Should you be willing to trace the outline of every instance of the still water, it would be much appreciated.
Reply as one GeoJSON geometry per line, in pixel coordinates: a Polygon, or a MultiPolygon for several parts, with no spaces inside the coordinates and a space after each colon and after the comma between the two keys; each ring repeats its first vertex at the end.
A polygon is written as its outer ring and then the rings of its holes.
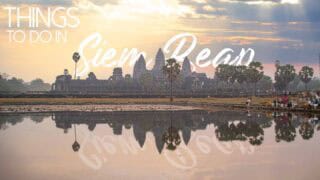
{"type": "Polygon", "coordinates": [[[13,179],[121,179],[281,179],[320,179],[320,159],[318,155],[320,151],[320,139],[319,134],[320,124],[317,115],[267,112],[227,111],[178,111],[174,112],[160,111],[152,112],[73,112],[6,114],[0,114],[0,180],[13,179]]]}

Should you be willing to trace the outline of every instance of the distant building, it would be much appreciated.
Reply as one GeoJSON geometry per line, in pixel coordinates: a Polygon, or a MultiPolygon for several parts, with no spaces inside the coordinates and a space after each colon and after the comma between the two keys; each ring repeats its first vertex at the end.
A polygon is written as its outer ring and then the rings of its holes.
{"type": "Polygon", "coordinates": [[[185,78],[190,77],[192,73],[191,68],[190,62],[188,58],[189,57],[185,57],[185,59],[184,59],[181,72],[183,77],[185,78]]]}
{"type": "Polygon", "coordinates": [[[135,64],[133,72],[133,79],[138,80],[140,79],[141,75],[146,73],[149,72],[151,73],[153,77],[157,82],[162,81],[163,81],[165,77],[162,69],[165,65],[165,56],[161,48],[158,49],[155,59],[155,63],[152,69],[151,70],[147,70],[146,66],[146,62],[143,56],[144,55],[141,55],[135,64]]]}
{"type": "Polygon", "coordinates": [[[163,52],[161,48],[160,48],[157,53],[155,59],[155,63],[151,71],[151,72],[155,79],[159,81],[160,79],[160,81],[164,79],[163,67],[165,66],[165,57],[163,52]]]}
{"type": "Polygon", "coordinates": [[[147,72],[145,59],[144,59],[143,55],[140,55],[139,59],[136,62],[134,66],[133,73],[133,79],[138,80],[141,76],[143,74],[147,72]]]}
{"type": "Polygon", "coordinates": [[[88,75],[87,81],[88,80],[97,80],[97,79],[94,73],[92,72],[91,71],[88,75]]]}
{"type": "Polygon", "coordinates": [[[64,75],[60,75],[56,77],[56,81],[52,85],[52,91],[55,92],[76,93],[84,93],[82,94],[89,93],[98,93],[105,92],[109,87],[109,81],[107,80],[98,80],[93,72],[90,72],[85,80],[76,79],[72,79],[72,76],[68,74],[66,70],[65,71],[64,75]]]}
{"type": "MultiPolygon", "coordinates": [[[[162,69],[165,65],[165,56],[161,48],[156,53],[154,67],[149,71],[146,66],[146,62],[144,56],[140,55],[134,66],[133,70],[132,79],[129,74],[123,75],[122,68],[118,67],[113,69],[113,73],[108,79],[102,80],[97,79],[96,75],[91,71],[86,79],[72,79],[72,77],[65,68],[63,75],[56,76],[56,81],[52,85],[52,91],[55,92],[78,93],[82,94],[91,93],[103,93],[113,91],[117,92],[130,91],[137,91],[141,90],[140,79],[141,76],[146,73],[150,73],[153,77],[153,80],[157,86],[161,88],[165,87],[166,79],[162,69]]],[[[201,89],[203,85],[207,78],[205,73],[197,73],[191,71],[191,67],[190,60],[186,57],[183,62],[181,72],[184,82],[185,86],[193,89],[201,89]]]]}
{"type": "Polygon", "coordinates": [[[119,68],[114,68],[113,73],[114,74],[110,77],[110,81],[111,80],[119,81],[124,79],[122,73],[122,68],[121,68],[117,67],[119,68]]]}
{"type": "Polygon", "coordinates": [[[205,73],[200,73],[192,72],[191,76],[190,76],[192,79],[192,89],[197,90],[202,89],[207,79],[208,79],[205,73]]]}

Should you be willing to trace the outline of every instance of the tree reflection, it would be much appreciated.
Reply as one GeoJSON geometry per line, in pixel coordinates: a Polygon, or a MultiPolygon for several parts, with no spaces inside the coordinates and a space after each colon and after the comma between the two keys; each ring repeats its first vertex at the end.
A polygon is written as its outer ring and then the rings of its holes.
{"type": "Polygon", "coordinates": [[[179,146],[181,142],[181,138],[178,131],[175,127],[169,127],[167,131],[163,136],[163,140],[165,143],[167,147],[165,147],[169,150],[174,150],[179,146]]]}
{"type": "Polygon", "coordinates": [[[312,124],[308,121],[310,120],[304,120],[301,124],[299,130],[299,132],[302,138],[306,140],[308,140],[313,137],[314,132],[314,128],[312,124]]]}
{"type": "Polygon", "coordinates": [[[44,116],[37,115],[34,115],[30,116],[30,119],[36,123],[40,123],[44,120],[44,116]]]}
{"type": "MultiPolygon", "coordinates": [[[[312,116],[306,117],[306,114],[296,114],[280,112],[265,114],[267,113],[255,113],[235,111],[215,111],[211,112],[203,111],[168,111],[142,112],[138,112],[54,112],[51,117],[57,127],[67,133],[73,128],[74,132],[74,142],[72,146],[73,151],[77,152],[81,148],[77,135],[77,125],[82,124],[87,125],[89,131],[94,131],[99,124],[106,125],[111,128],[114,135],[122,135],[124,131],[131,131],[135,139],[142,148],[147,141],[147,133],[151,133],[154,137],[156,148],[160,154],[164,148],[171,150],[176,150],[183,140],[186,146],[192,140],[191,136],[193,132],[200,130],[205,130],[212,125],[215,127],[214,131],[216,138],[220,141],[246,141],[253,145],[261,145],[264,140],[264,130],[274,126],[275,140],[277,142],[283,141],[288,142],[294,141],[298,132],[301,136],[303,140],[314,138],[315,128],[320,129],[318,116],[312,116]]],[[[43,122],[43,119],[51,114],[2,114],[0,112],[0,130],[9,129],[29,117],[38,124],[31,123],[35,126],[43,122]]]]}
{"type": "Polygon", "coordinates": [[[244,141],[248,139],[245,136],[245,124],[242,122],[240,122],[237,126],[233,123],[232,122],[229,126],[228,122],[222,123],[224,124],[219,125],[215,131],[216,137],[221,141],[230,141],[237,140],[244,141]]]}
{"type": "Polygon", "coordinates": [[[167,130],[163,135],[163,140],[166,145],[166,148],[173,151],[174,150],[179,146],[181,142],[181,138],[179,134],[179,132],[177,128],[173,127],[172,122],[172,110],[170,113],[170,126],[167,130]]]}
{"type": "Polygon", "coordinates": [[[80,147],[80,145],[77,141],[77,136],[76,125],[74,125],[74,134],[75,140],[72,146],[73,151],[75,152],[79,151],[80,147]]]}
{"type": "Polygon", "coordinates": [[[232,141],[236,140],[240,141],[244,141],[248,140],[250,144],[255,145],[261,145],[264,139],[264,131],[256,121],[252,119],[251,115],[247,117],[249,117],[245,122],[241,121],[236,124],[235,123],[237,122],[230,122],[232,123],[224,122],[223,124],[219,125],[215,131],[216,137],[221,141],[232,141]]]}
{"type": "Polygon", "coordinates": [[[245,135],[249,140],[250,144],[255,145],[261,145],[264,139],[264,133],[263,129],[260,126],[255,120],[249,119],[246,124],[245,129],[245,135]]]}
{"type": "Polygon", "coordinates": [[[24,120],[24,116],[20,114],[9,115],[1,114],[0,115],[0,129],[3,130],[7,129],[9,126],[9,125],[13,126],[17,124],[22,122],[24,120]]]}
{"type": "Polygon", "coordinates": [[[0,120],[0,129],[3,130],[7,129],[8,127],[7,122],[5,121],[0,120]]]}
{"type": "Polygon", "coordinates": [[[275,120],[274,118],[275,124],[275,130],[276,138],[276,142],[280,142],[282,140],[289,142],[294,141],[296,136],[296,130],[291,121],[292,117],[292,114],[290,113],[284,113],[283,115],[279,116],[275,115],[275,120]]]}

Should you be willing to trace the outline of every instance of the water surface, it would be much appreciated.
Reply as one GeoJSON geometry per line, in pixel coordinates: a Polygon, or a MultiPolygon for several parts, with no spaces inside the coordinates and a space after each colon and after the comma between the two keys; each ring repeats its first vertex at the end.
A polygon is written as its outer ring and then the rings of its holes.
{"type": "Polygon", "coordinates": [[[111,179],[210,179],[320,179],[320,159],[319,130],[320,124],[317,115],[284,113],[275,113],[236,111],[216,111],[212,112],[200,111],[181,111],[143,112],[76,112],[36,113],[0,113],[0,158],[0,179],[111,179]]]}

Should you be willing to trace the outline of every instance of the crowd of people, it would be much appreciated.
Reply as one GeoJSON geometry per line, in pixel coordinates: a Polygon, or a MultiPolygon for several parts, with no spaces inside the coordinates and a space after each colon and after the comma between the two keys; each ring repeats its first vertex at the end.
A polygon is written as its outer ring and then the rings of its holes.
{"type": "Polygon", "coordinates": [[[273,100],[272,107],[279,108],[292,108],[298,104],[294,102],[289,98],[290,93],[289,95],[289,93],[285,93],[284,95],[278,97],[273,100]]]}
{"type": "MultiPolygon", "coordinates": [[[[275,96],[272,102],[265,104],[269,106],[271,105],[274,108],[286,108],[290,109],[294,108],[313,109],[318,109],[319,106],[320,108],[320,92],[302,92],[298,94],[290,94],[290,92],[287,92],[280,95],[275,96]]],[[[245,103],[247,108],[250,108],[252,103],[252,98],[248,97],[245,103]]]]}
{"type": "Polygon", "coordinates": [[[320,103],[320,93],[318,92],[302,92],[297,95],[298,96],[292,96],[294,97],[290,98],[290,93],[285,93],[285,94],[274,99],[272,106],[276,108],[291,108],[298,107],[306,109],[317,109],[320,103]]]}
{"type": "Polygon", "coordinates": [[[300,95],[300,99],[301,99],[307,102],[308,107],[310,108],[317,109],[320,103],[320,99],[319,92],[305,92],[307,93],[303,93],[300,95]]]}

